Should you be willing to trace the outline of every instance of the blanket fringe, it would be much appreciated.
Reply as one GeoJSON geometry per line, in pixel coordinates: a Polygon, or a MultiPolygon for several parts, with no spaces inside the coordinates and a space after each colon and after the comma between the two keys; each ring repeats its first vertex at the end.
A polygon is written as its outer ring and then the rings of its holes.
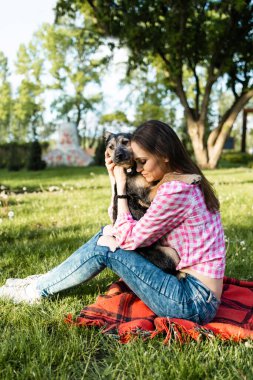
{"type": "Polygon", "coordinates": [[[230,325],[224,326],[224,323],[214,323],[201,326],[193,322],[182,319],[170,318],[163,318],[159,317],[155,318],[153,328],[148,325],[146,330],[139,326],[133,327],[131,322],[127,323],[123,326],[115,323],[116,324],[109,325],[102,321],[83,318],[78,318],[74,321],[72,314],[68,314],[64,320],[64,322],[70,325],[80,326],[92,326],[100,328],[102,333],[112,336],[124,344],[140,336],[143,340],[152,339],[159,335],[165,335],[164,344],[169,344],[173,341],[177,341],[181,344],[188,343],[191,339],[198,342],[205,339],[212,340],[216,337],[218,337],[223,340],[230,340],[238,342],[247,339],[253,339],[253,331],[230,325]]]}
{"type": "Polygon", "coordinates": [[[156,330],[151,334],[151,338],[153,338],[159,334],[167,334],[164,340],[164,344],[170,343],[172,339],[173,340],[177,341],[181,344],[188,342],[191,339],[198,341],[202,340],[203,338],[214,339],[214,333],[210,330],[203,327],[195,323],[186,320],[171,318],[155,318],[155,326],[156,330]]]}

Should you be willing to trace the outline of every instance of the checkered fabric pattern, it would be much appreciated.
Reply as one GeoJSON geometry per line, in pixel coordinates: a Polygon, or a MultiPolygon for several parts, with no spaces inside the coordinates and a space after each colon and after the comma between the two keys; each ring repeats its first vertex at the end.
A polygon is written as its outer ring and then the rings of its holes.
{"type": "Polygon", "coordinates": [[[65,322],[79,326],[96,326],[101,328],[101,332],[109,334],[118,339],[122,343],[126,343],[137,336],[143,337],[144,339],[153,338],[159,334],[165,334],[164,343],[169,343],[174,339],[183,343],[189,343],[192,338],[198,342],[203,338],[213,339],[216,336],[223,340],[231,340],[239,342],[243,339],[253,339],[253,282],[224,277],[223,282],[223,290],[221,300],[221,304],[213,321],[205,325],[199,325],[188,320],[175,318],[157,317],[128,287],[122,280],[120,280],[111,285],[105,295],[99,295],[95,302],[82,310],[75,321],[70,313],[65,320],[65,322]]]}
{"type": "Polygon", "coordinates": [[[125,213],[119,214],[114,226],[113,231],[119,247],[128,250],[135,250],[138,248],[148,246],[156,242],[163,246],[169,246],[175,249],[178,253],[180,257],[180,262],[177,268],[179,270],[188,267],[190,267],[198,272],[211,278],[223,278],[225,269],[225,248],[224,233],[219,212],[211,213],[206,206],[203,195],[198,185],[191,185],[178,181],[165,182],[160,186],[154,199],[144,216],[138,221],[134,220],[130,213],[125,213]]]}

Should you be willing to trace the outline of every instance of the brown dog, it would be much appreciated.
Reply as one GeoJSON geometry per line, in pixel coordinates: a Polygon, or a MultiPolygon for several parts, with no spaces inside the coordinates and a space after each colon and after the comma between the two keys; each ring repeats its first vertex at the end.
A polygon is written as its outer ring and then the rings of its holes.
{"type": "MultiPolygon", "coordinates": [[[[199,183],[202,178],[198,175],[186,175],[174,173],[168,173],[157,183],[148,183],[143,176],[136,171],[136,165],[133,158],[133,154],[130,143],[131,141],[131,133],[120,133],[116,134],[107,132],[105,134],[106,148],[106,152],[115,164],[124,167],[127,175],[126,190],[128,198],[128,203],[129,209],[134,219],[138,220],[143,216],[150,205],[156,194],[157,190],[162,183],[178,180],[190,184],[195,183],[199,183]]],[[[176,267],[180,260],[178,254],[173,248],[160,246],[156,244],[148,247],[138,249],[139,253],[167,273],[177,274],[176,267]]],[[[117,192],[115,186],[115,194],[113,208],[113,223],[115,223],[117,216],[117,192]]]]}

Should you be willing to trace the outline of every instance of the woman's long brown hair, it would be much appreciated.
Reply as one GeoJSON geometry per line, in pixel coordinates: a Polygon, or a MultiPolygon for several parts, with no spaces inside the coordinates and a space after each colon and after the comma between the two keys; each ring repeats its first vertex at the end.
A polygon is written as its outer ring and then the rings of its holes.
{"type": "Polygon", "coordinates": [[[177,135],[171,127],[165,123],[155,120],[150,120],[140,125],[134,132],[131,140],[134,141],[145,150],[160,157],[164,157],[169,159],[169,166],[171,171],[187,174],[198,174],[202,177],[200,187],[204,197],[206,205],[209,211],[214,212],[219,211],[220,204],[218,199],[212,186],[197,165],[194,163],[177,135]]]}

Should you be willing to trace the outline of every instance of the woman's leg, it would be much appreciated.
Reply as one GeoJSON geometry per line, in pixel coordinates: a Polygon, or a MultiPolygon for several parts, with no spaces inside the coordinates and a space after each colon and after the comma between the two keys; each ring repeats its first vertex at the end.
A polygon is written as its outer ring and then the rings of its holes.
{"type": "MultiPolygon", "coordinates": [[[[107,246],[97,246],[97,240],[103,234],[100,232],[80,248],[66,260],[61,264],[46,274],[36,280],[36,296],[48,296],[77,285],[90,279],[106,267],[110,268],[122,278],[137,296],[159,316],[183,318],[195,321],[201,323],[205,323],[211,320],[214,316],[217,310],[219,303],[211,292],[196,279],[190,275],[178,281],[177,277],[167,274],[136,252],[119,249],[112,253],[107,246]]],[[[33,299],[30,297],[28,302],[33,299]]],[[[12,299],[18,299],[13,296],[12,299]]]]}
{"type": "Polygon", "coordinates": [[[0,299],[2,298],[11,300],[16,303],[25,302],[30,304],[35,303],[40,299],[77,285],[93,277],[106,267],[97,262],[95,258],[96,254],[95,251],[97,241],[102,234],[102,230],[98,233],[63,262],[59,265],[43,275],[37,275],[29,276],[24,279],[9,279],[4,286],[0,287],[0,299]],[[93,260],[90,259],[94,256],[93,260]]]}
{"type": "Polygon", "coordinates": [[[127,251],[119,249],[114,252],[108,252],[107,257],[106,266],[110,268],[122,278],[130,288],[156,315],[173,318],[180,318],[187,319],[202,324],[207,323],[213,319],[220,303],[216,298],[213,293],[195,278],[189,275],[180,279],[163,271],[134,251],[127,251]]]}
{"type": "Polygon", "coordinates": [[[98,239],[103,233],[99,233],[93,238],[79,249],[63,263],[38,280],[37,288],[43,296],[57,293],[63,290],[79,284],[92,278],[102,270],[107,267],[120,276],[138,297],[158,315],[163,316],[189,319],[199,323],[205,323],[212,319],[216,313],[219,303],[211,292],[195,278],[188,275],[180,280],[176,277],[168,274],[164,272],[136,252],[119,249],[112,253],[108,247],[96,245],[98,239]]]}
{"type": "Polygon", "coordinates": [[[106,267],[95,257],[101,253],[97,249],[97,241],[102,234],[102,230],[101,230],[87,242],[76,251],[63,262],[59,265],[37,279],[36,284],[37,289],[43,297],[49,296],[78,285],[94,277],[106,267]]]}

